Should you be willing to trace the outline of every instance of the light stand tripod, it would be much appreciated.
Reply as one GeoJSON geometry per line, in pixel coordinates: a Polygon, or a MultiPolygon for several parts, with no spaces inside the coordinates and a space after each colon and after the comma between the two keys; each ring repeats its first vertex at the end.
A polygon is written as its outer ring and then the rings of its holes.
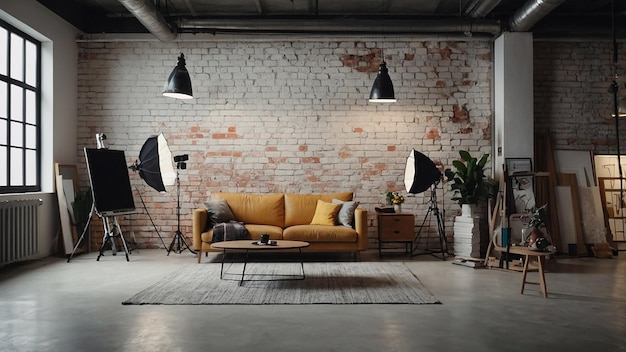
{"type": "MultiPolygon", "coordinates": [[[[141,193],[135,185],[135,188],[139,196],[142,203],[142,205],[147,215],[161,242],[166,249],[167,251],[167,248],[160,233],[157,228],[146,206],[146,204],[143,198],[141,193]]],[[[169,249],[168,252],[169,254],[169,249]]]]}
{"type": "Polygon", "coordinates": [[[440,212],[438,207],[436,190],[439,180],[431,185],[430,205],[421,225],[415,237],[414,242],[415,244],[412,256],[415,256],[425,254],[430,254],[434,256],[438,253],[442,255],[441,259],[445,260],[448,253],[447,242],[445,231],[445,226],[440,212]],[[414,253],[418,248],[421,232],[426,221],[430,218],[431,214],[435,216],[437,224],[437,230],[439,239],[440,247],[439,249],[429,249],[428,238],[426,242],[426,248],[424,252],[414,253]]]}
{"type": "Polygon", "coordinates": [[[177,230],[168,249],[168,257],[171,251],[173,251],[178,254],[182,253],[186,249],[190,251],[191,253],[196,254],[196,252],[188,245],[184,236],[182,233],[180,223],[180,188],[179,169],[186,169],[186,163],[184,162],[188,160],[188,154],[176,156],[173,158],[177,165],[176,170],[177,199],[177,205],[176,209],[177,217],[177,230]]]}

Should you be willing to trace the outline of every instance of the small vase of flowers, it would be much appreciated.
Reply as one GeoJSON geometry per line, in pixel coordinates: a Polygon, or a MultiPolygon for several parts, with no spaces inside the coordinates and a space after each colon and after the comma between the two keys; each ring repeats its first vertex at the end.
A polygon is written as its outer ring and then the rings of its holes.
{"type": "Polygon", "coordinates": [[[394,208],[394,212],[399,213],[401,212],[401,205],[405,202],[405,198],[400,192],[396,191],[388,191],[386,195],[387,200],[389,204],[392,204],[394,208]]]}

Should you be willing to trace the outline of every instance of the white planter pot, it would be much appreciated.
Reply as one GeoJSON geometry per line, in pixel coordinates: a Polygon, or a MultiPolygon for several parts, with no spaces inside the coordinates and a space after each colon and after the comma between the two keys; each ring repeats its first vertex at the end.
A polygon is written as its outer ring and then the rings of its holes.
{"type": "Polygon", "coordinates": [[[397,213],[401,213],[402,208],[401,205],[402,204],[394,204],[394,212],[397,213]]]}
{"type": "Polygon", "coordinates": [[[471,217],[473,216],[474,208],[474,204],[462,204],[461,206],[462,216],[465,217],[471,217]]]}

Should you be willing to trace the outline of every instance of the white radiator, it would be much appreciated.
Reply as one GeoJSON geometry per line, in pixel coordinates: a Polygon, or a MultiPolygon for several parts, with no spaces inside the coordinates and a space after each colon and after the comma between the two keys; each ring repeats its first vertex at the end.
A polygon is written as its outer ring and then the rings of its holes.
{"type": "Polygon", "coordinates": [[[38,253],[38,208],[42,203],[42,199],[31,199],[29,200],[20,200],[0,201],[0,266],[21,261],[38,253]]]}

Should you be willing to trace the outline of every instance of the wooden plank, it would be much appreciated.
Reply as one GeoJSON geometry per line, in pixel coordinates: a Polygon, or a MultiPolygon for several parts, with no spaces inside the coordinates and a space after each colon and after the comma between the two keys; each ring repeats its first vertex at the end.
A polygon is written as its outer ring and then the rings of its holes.
{"type": "Polygon", "coordinates": [[[573,210],[574,224],[576,239],[576,253],[579,255],[587,255],[587,250],[584,241],[583,237],[579,197],[577,176],[576,174],[558,173],[558,181],[559,185],[565,186],[569,186],[571,189],[572,206],[573,210]]]}
{"type": "Polygon", "coordinates": [[[543,190],[536,192],[536,201],[537,207],[547,203],[549,221],[546,225],[549,233],[555,243],[561,243],[560,236],[561,232],[560,227],[560,220],[558,214],[555,190],[558,183],[557,176],[557,171],[550,134],[546,133],[537,133],[534,144],[535,154],[536,187],[543,190]]]}

